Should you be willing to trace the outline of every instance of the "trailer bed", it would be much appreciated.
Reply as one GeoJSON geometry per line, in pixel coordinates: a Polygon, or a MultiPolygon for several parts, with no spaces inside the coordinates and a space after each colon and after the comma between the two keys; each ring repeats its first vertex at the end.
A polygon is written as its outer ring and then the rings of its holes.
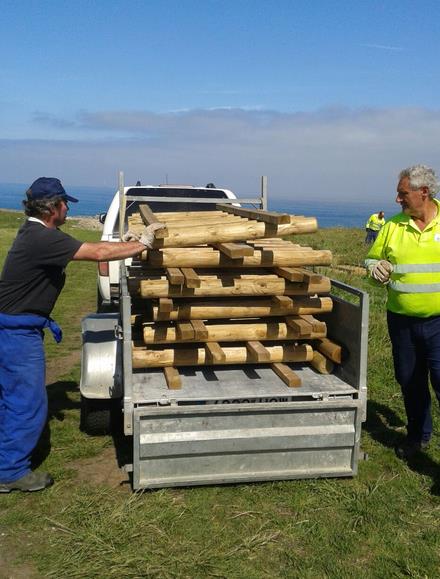
{"type": "Polygon", "coordinates": [[[333,374],[325,375],[319,374],[308,366],[293,364],[289,366],[301,377],[301,388],[290,388],[266,365],[215,367],[190,367],[178,368],[182,383],[182,389],[169,390],[162,369],[151,369],[147,372],[133,373],[133,381],[132,401],[135,406],[148,405],[186,404],[190,403],[203,404],[269,402],[280,402],[306,400],[318,400],[341,397],[358,398],[358,391],[333,374]]]}

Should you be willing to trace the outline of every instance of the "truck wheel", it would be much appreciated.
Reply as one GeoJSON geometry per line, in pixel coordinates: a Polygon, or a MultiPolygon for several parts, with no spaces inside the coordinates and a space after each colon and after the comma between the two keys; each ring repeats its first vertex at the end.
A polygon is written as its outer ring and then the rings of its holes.
{"type": "Polygon", "coordinates": [[[80,420],[80,429],[87,434],[94,436],[101,435],[110,434],[116,430],[120,416],[120,407],[118,399],[112,400],[104,400],[88,399],[82,396],[81,397],[80,420]]]}

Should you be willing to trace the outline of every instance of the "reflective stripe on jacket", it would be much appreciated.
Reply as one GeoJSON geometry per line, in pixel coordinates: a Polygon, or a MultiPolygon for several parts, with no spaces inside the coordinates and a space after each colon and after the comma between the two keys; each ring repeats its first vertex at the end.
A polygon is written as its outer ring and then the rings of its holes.
{"type": "Polygon", "coordinates": [[[388,261],[394,266],[387,288],[388,292],[387,309],[396,313],[419,317],[425,317],[440,315],[440,203],[434,198],[438,211],[437,216],[422,232],[410,217],[401,213],[390,219],[380,231],[377,239],[369,251],[365,264],[367,268],[371,268],[376,262],[383,259],[388,261]]]}

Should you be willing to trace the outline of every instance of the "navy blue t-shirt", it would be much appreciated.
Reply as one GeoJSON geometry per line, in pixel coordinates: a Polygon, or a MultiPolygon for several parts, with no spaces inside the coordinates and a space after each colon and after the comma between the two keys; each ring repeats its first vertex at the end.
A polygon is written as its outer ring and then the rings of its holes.
{"type": "Polygon", "coordinates": [[[48,318],[65,283],[65,268],[83,243],[58,229],[48,228],[38,222],[27,220],[20,228],[5,261],[0,281],[0,312],[6,314],[35,313],[48,318]]]}

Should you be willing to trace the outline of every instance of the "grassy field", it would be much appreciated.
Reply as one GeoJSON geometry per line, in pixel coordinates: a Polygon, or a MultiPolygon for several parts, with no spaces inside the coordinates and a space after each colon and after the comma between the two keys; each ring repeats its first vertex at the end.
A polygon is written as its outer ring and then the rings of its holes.
{"type": "MultiPolygon", "coordinates": [[[[110,437],[90,438],[79,431],[79,378],[80,318],[95,307],[95,264],[79,263],[69,265],[67,283],[53,316],[63,327],[65,340],[57,347],[47,335],[48,363],[53,380],[48,385],[50,401],[50,432],[37,451],[36,463],[53,474],[57,484],[42,493],[0,495],[0,577],[109,578],[179,577],[188,578],[292,578],[433,578],[439,576],[440,560],[439,439],[437,433],[427,453],[408,465],[396,459],[392,446],[404,436],[403,407],[393,373],[384,315],[385,292],[369,285],[357,269],[365,260],[364,231],[328,228],[312,235],[295,238],[300,244],[333,250],[335,267],[322,269],[328,275],[369,291],[371,301],[368,384],[369,388],[368,418],[362,433],[362,448],[370,458],[360,463],[356,479],[301,480],[295,481],[166,490],[133,494],[125,485],[114,489],[104,477],[88,477],[80,469],[91,463],[97,472],[105,469],[104,458],[115,444],[110,437]]],[[[0,263],[19,225],[17,214],[0,212],[0,263]]],[[[95,240],[100,234],[70,227],[64,229],[80,239],[95,240]]],[[[437,432],[439,423],[437,406],[433,418],[437,432]]]]}

